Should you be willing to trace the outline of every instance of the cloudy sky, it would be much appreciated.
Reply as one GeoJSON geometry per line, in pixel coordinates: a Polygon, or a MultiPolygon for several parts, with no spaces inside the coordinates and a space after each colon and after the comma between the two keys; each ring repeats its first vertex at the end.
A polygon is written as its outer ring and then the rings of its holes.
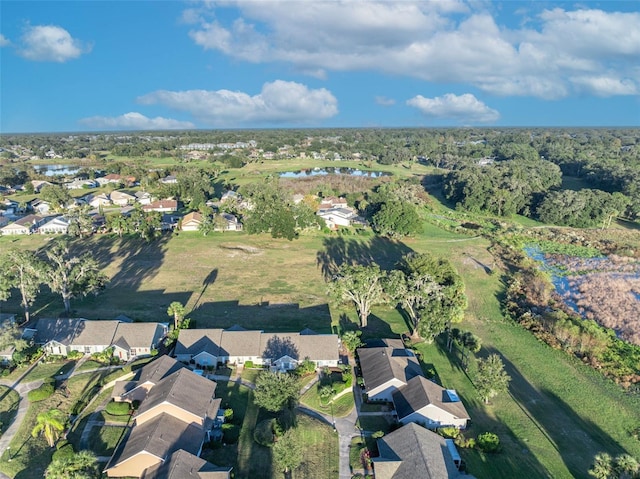
{"type": "Polygon", "coordinates": [[[588,2],[454,0],[410,1],[318,0],[252,1],[1,1],[0,11],[0,133],[19,132],[215,128],[467,126],[640,126],[640,9],[637,0],[588,2]]]}

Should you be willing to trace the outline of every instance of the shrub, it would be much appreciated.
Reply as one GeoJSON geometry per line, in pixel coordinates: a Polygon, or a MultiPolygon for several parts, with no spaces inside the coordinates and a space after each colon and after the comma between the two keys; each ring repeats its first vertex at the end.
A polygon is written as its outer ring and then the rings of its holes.
{"type": "Polygon", "coordinates": [[[223,440],[226,444],[231,444],[237,442],[239,437],[239,428],[235,425],[228,423],[222,424],[223,440]]]}
{"type": "Polygon", "coordinates": [[[386,434],[381,430],[379,430],[371,434],[371,436],[373,439],[377,439],[381,438],[386,434]]]}
{"type": "Polygon", "coordinates": [[[257,424],[254,431],[254,440],[259,444],[266,447],[270,447],[273,445],[275,436],[273,428],[275,423],[275,419],[266,419],[257,424]]]}
{"type": "Polygon", "coordinates": [[[11,371],[10,372],[10,368],[3,368],[1,373],[0,375],[3,377],[5,377],[9,375],[11,371]]]}
{"type": "Polygon", "coordinates": [[[231,422],[233,419],[234,413],[233,409],[229,408],[226,408],[224,412],[224,421],[227,422],[231,422]]]}
{"type": "Polygon", "coordinates": [[[316,371],[316,366],[314,362],[307,358],[305,358],[298,366],[295,371],[297,375],[302,376],[304,376],[312,373],[316,371]]]}
{"type": "Polygon", "coordinates": [[[67,356],[67,358],[73,360],[81,358],[84,354],[80,351],[74,350],[72,352],[71,350],[67,356]]]}
{"type": "Polygon", "coordinates": [[[52,458],[53,461],[60,460],[64,460],[72,458],[75,454],[75,452],[72,444],[71,444],[66,441],[62,441],[56,445],[57,450],[53,453],[52,458]]]}
{"type": "Polygon", "coordinates": [[[44,400],[48,398],[53,395],[54,391],[54,383],[44,383],[39,387],[29,392],[27,396],[29,401],[36,402],[44,400]]]}
{"type": "Polygon", "coordinates": [[[117,416],[125,415],[129,414],[131,407],[129,403],[125,402],[118,402],[112,401],[107,404],[105,409],[107,413],[117,416]]]}
{"type": "Polygon", "coordinates": [[[254,368],[254,362],[250,360],[249,360],[245,362],[244,367],[247,368],[254,368]]]}
{"type": "Polygon", "coordinates": [[[499,450],[500,444],[499,438],[496,434],[489,432],[478,435],[476,443],[479,449],[484,452],[496,452],[499,450]]]}
{"type": "Polygon", "coordinates": [[[454,427],[442,427],[437,429],[438,434],[445,438],[453,439],[457,438],[460,434],[460,430],[458,428],[454,427]]]}

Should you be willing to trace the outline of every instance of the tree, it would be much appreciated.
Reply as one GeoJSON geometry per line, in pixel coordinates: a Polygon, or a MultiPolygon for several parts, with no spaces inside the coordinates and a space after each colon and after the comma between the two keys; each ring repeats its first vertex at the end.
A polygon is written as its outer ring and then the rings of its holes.
{"type": "Polygon", "coordinates": [[[589,470],[589,474],[593,476],[598,479],[614,479],[614,474],[613,459],[610,454],[602,452],[596,455],[594,459],[594,463],[589,470]]]}
{"type": "Polygon", "coordinates": [[[21,297],[21,304],[25,312],[25,320],[29,322],[30,316],[30,308],[39,292],[45,267],[44,262],[38,258],[34,252],[26,250],[10,249],[4,256],[0,265],[0,282],[10,287],[15,287],[20,291],[21,297]]]}
{"type": "Polygon", "coordinates": [[[282,373],[266,371],[260,374],[256,380],[254,394],[254,403],[260,407],[272,412],[277,412],[282,410],[287,407],[292,409],[298,401],[300,392],[298,380],[294,376],[287,373],[282,373]]]}
{"type": "Polygon", "coordinates": [[[439,327],[431,328],[426,322],[421,324],[422,312],[431,301],[436,301],[440,299],[442,287],[438,284],[430,274],[426,273],[413,272],[408,274],[400,270],[394,270],[389,274],[385,286],[385,290],[394,301],[397,301],[408,314],[412,324],[414,340],[422,337],[428,342],[432,342],[435,335],[439,333],[439,327]]]}
{"type": "Polygon", "coordinates": [[[52,409],[38,414],[36,420],[36,424],[31,433],[34,438],[42,434],[50,447],[54,446],[61,433],[65,430],[67,420],[67,416],[61,411],[57,409],[52,409]]]}
{"type": "Polygon", "coordinates": [[[180,302],[174,301],[169,306],[167,310],[167,314],[174,317],[174,330],[180,329],[180,325],[185,316],[186,310],[184,306],[180,302]]]}
{"type": "Polygon", "coordinates": [[[99,479],[101,475],[98,463],[97,458],[93,452],[87,450],[83,450],[69,457],[54,458],[50,465],[47,468],[45,474],[46,479],[99,479]]]}
{"type": "Polygon", "coordinates": [[[40,193],[40,197],[41,199],[50,203],[54,210],[58,210],[59,211],[65,208],[67,204],[71,202],[72,198],[69,192],[69,190],[62,186],[56,185],[48,185],[43,187],[40,193]]]}
{"type": "Polygon", "coordinates": [[[47,271],[48,285],[52,291],[61,294],[66,314],[70,312],[70,300],[81,295],[85,296],[91,293],[97,294],[106,285],[107,277],[102,273],[96,260],[89,254],[78,256],[73,255],[70,250],[69,242],[65,240],[55,240],[45,252],[48,261],[47,271]]]}
{"type": "Polygon", "coordinates": [[[384,303],[384,298],[382,282],[385,275],[377,264],[372,264],[367,266],[343,264],[338,270],[329,286],[329,294],[341,301],[350,300],[355,304],[360,320],[360,327],[366,327],[369,314],[373,305],[384,303]]]}
{"type": "Polygon", "coordinates": [[[268,178],[262,183],[256,183],[244,186],[241,193],[250,200],[252,207],[246,214],[244,218],[245,230],[250,234],[256,234],[270,231],[272,238],[285,238],[292,241],[296,236],[296,230],[297,226],[295,210],[288,198],[286,192],[279,186],[277,178],[268,178]]]}
{"type": "Polygon", "coordinates": [[[303,450],[301,441],[297,436],[294,429],[289,429],[275,442],[272,449],[274,461],[285,474],[292,470],[297,468],[302,463],[303,457],[303,450]]]}
{"type": "Polygon", "coordinates": [[[22,339],[22,332],[18,326],[13,322],[7,321],[0,325],[0,351],[12,347],[19,352],[27,348],[29,344],[26,340],[22,339]]]}
{"type": "Polygon", "coordinates": [[[502,392],[508,391],[508,385],[511,379],[509,375],[504,370],[504,365],[500,357],[496,354],[491,354],[487,359],[478,361],[478,368],[474,383],[479,394],[486,404],[490,399],[502,392]]]}
{"type": "Polygon", "coordinates": [[[375,213],[372,218],[372,226],[375,231],[383,235],[393,237],[414,235],[420,232],[422,228],[422,222],[415,207],[411,204],[402,202],[387,202],[382,204],[378,212],[375,213]]]}
{"type": "Polygon", "coordinates": [[[347,331],[342,335],[341,339],[342,343],[347,349],[352,355],[356,350],[358,348],[364,344],[361,339],[362,331],[358,330],[359,331],[347,331]]]}
{"type": "Polygon", "coordinates": [[[88,206],[81,206],[73,209],[66,215],[69,223],[68,234],[74,236],[80,237],[90,235],[93,230],[93,219],[88,213],[88,206]]]}
{"type": "Polygon", "coordinates": [[[481,347],[481,338],[472,333],[468,331],[463,333],[458,336],[458,341],[463,349],[463,366],[466,370],[468,366],[469,353],[476,353],[480,351],[481,347]]]}

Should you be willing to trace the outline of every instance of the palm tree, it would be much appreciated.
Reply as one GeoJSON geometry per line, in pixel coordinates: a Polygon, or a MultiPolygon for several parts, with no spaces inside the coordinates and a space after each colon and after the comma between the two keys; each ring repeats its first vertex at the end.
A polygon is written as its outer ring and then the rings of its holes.
{"type": "Polygon", "coordinates": [[[42,434],[43,434],[50,447],[54,446],[56,441],[59,437],[60,433],[64,431],[67,419],[66,415],[61,411],[57,409],[52,409],[37,415],[37,422],[31,433],[34,438],[42,434]]]}
{"type": "Polygon", "coordinates": [[[628,454],[621,454],[615,458],[616,468],[618,472],[621,479],[631,479],[636,477],[640,477],[640,464],[637,459],[632,456],[628,454]]]}
{"type": "Polygon", "coordinates": [[[174,317],[174,330],[178,329],[181,322],[184,317],[186,311],[184,306],[180,302],[174,301],[168,306],[167,314],[174,317]]]}

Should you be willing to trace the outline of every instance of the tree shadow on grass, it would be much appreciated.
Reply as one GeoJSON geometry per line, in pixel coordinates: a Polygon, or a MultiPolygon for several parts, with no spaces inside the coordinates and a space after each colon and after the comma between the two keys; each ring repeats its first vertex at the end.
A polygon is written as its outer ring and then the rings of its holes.
{"type": "Polygon", "coordinates": [[[380,236],[376,236],[367,242],[359,239],[346,239],[342,237],[327,237],[323,239],[323,250],[316,252],[316,264],[320,268],[325,279],[329,279],[335,275],[342,264],[358,265],[366,265],[377,264],[384,270],[391,269],[400,260],[402,256],[413,251],[410,247],[399,241],[380,236]]]}
{"type": "Polygon", "coordinates": [[[492,348],[483,348],[482,355],[499,354],[505,366],[505,370],[511,378],[509,393],[520,409],[536,427],[553,448],[557,451],[566,466],[574,477],[589,477],[588,470],[595,455],[602,450],[614,455],[625,452],[621,445],[592,421],[579,415],[559,396],[554,392],[547,389],[538,389],[534,387],[523,377],[518,368],[498,351],[492,348]]]}

